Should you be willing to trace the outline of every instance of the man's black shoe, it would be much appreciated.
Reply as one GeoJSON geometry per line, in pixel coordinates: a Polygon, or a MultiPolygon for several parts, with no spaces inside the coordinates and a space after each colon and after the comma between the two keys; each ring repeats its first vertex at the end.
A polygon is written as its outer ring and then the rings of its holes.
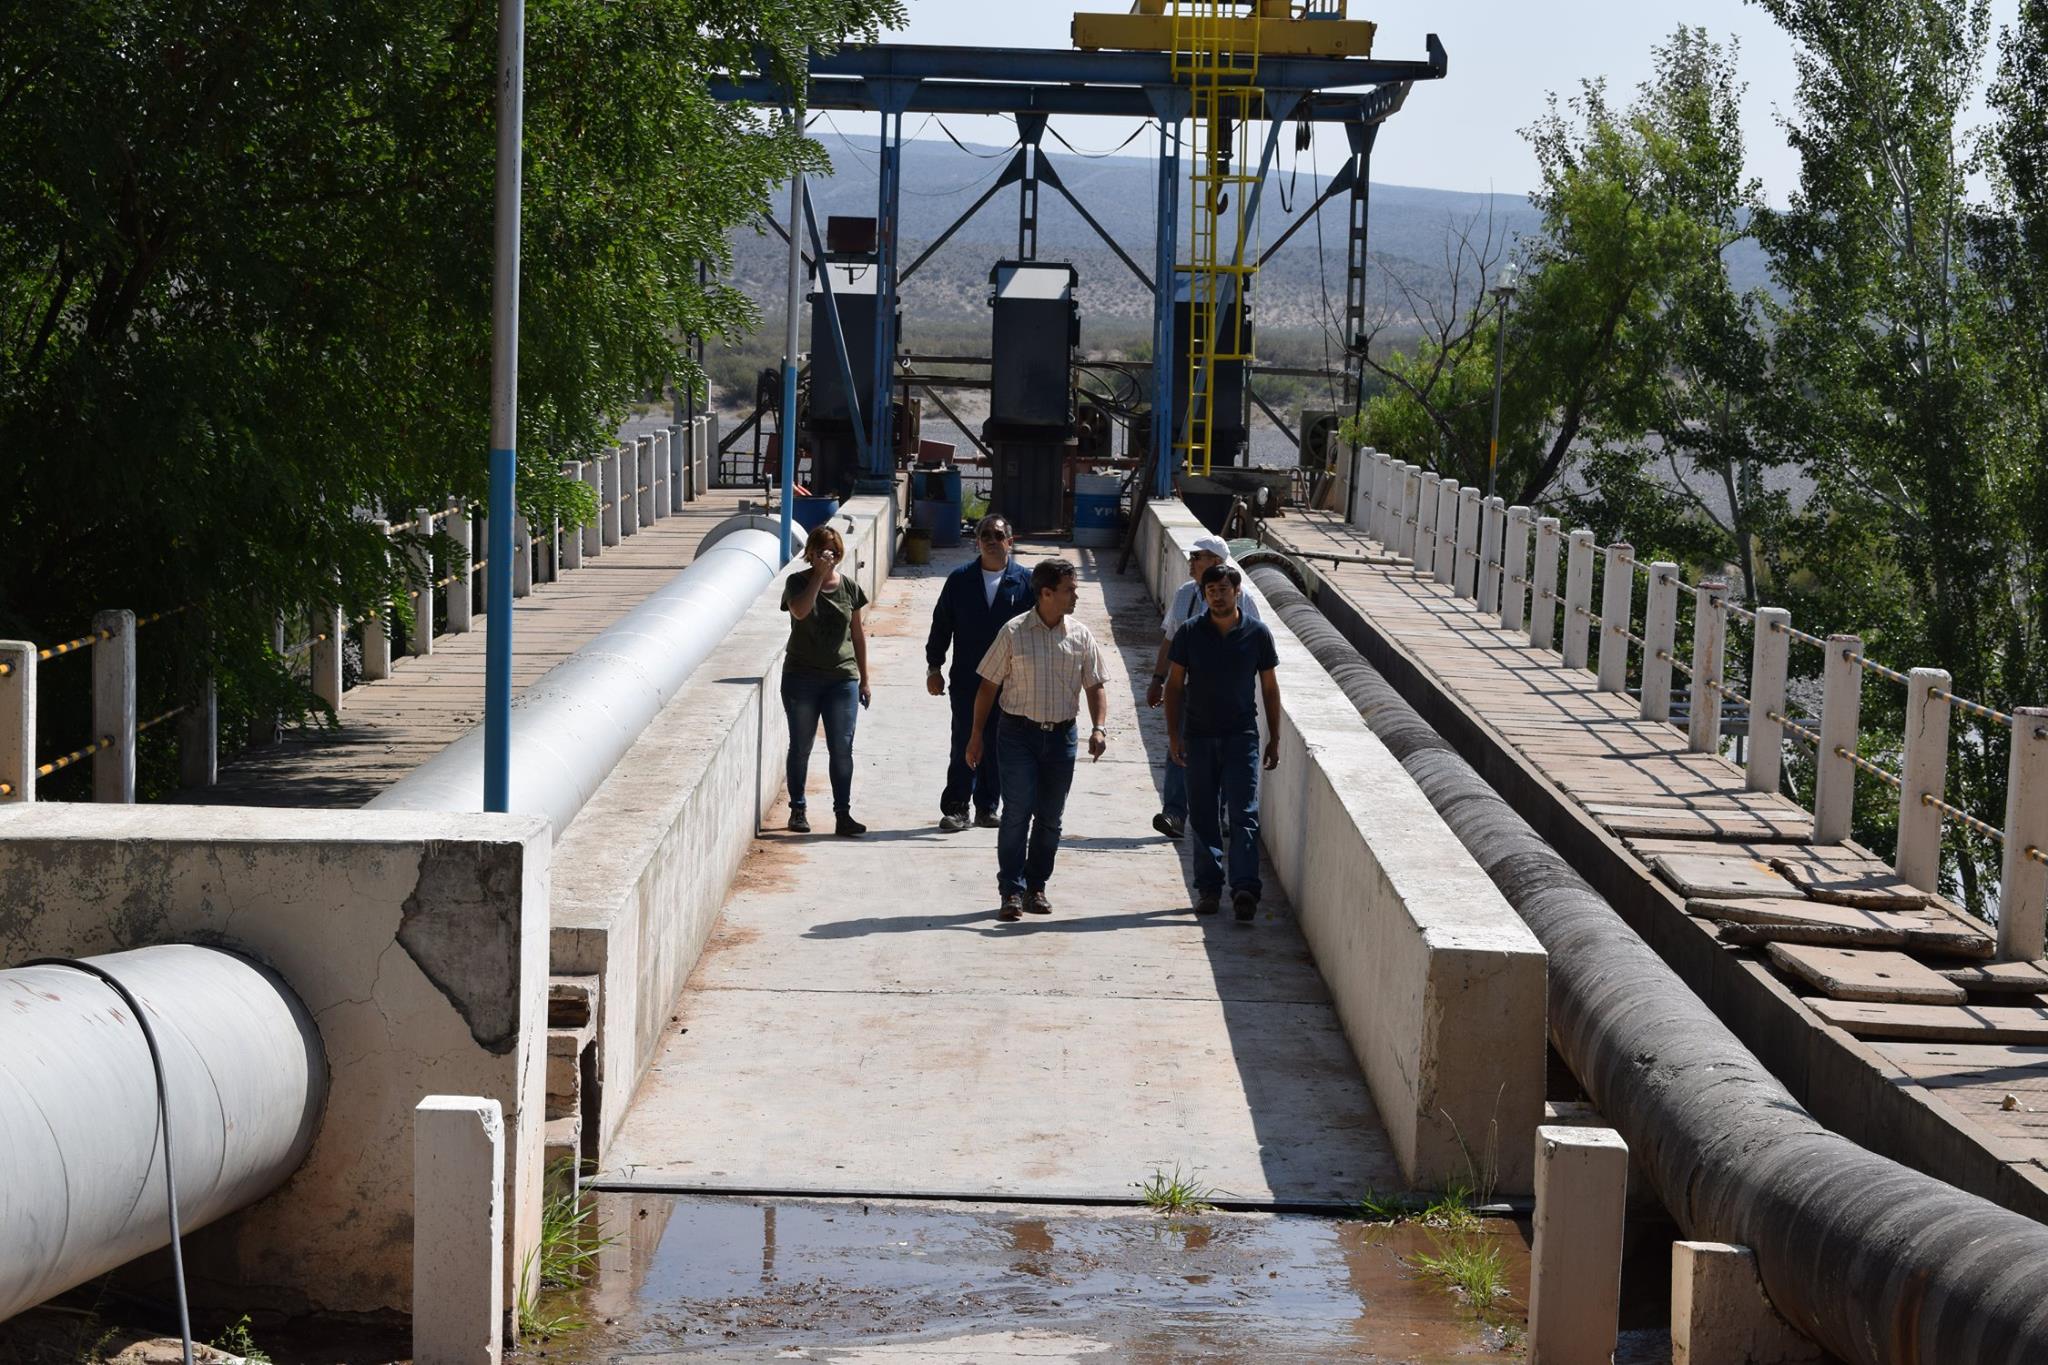
{"type": "Polygon", "coordinates": [[[864,835],[867,831],[867,827],[854,819],[848,814],[837,814],[835,821],[835,835],[842,837],[858,837],[864,835]]]}
{"type": "Polygon", "coordinates": [[[1032,891],[1027,895],[1026,908],[1029,913],[1047,915],[1052,914],[1052,906],[1045,892],[1041,889],[1032,891]]]}
{"type": "Polygon", "coordinates": [[[1233,908],[1236,921],[1247,922],[1254,920],[1258,907],[1258,898],[1248,891],[1237,891],[1233,897],[1233,908]]]}
{"type": "Polygon", "coordinates": [[[1163,812],[1154,816],[1151,824],[1155,830],[1170,839],[1178,841],[1183,836],[1184,826],[1182,822],[1163,812]]]}
{"type": "Polygon", "coordinates": [[[999,919],[1005,921],[1016,921],[1021,919],[1023,912],[1023,898],[1021,894],[1013,892],[1004,894],[999,912],[999,919]]]}
{"type": "Polygon", "coordinates": [[[1218,913],[1220,909],[1220,893],[1213,891],[1202,891],[1198,896],[1193,908],[1197,915],[1210,915],[1218,913]]]}
{"type": "Polygon", "coordinates": [[[968,820],[963,813],[948,812],[943,814],[939,822],[938,826],[941,831],[951,833],[964,831],[968,826],[968,820]]]}
{"type": "Polygon", "coordinates": [[[811,833],[811,827],[808,821],[806,812],[799,808],[792,808],[788,819],[787,828],[790,832],[801,833],[811,833]]]}
{"type": "Polygon", "coordinates": [[[974,823],[979,827],[988,828],[999,828],[1002,823],[998,814],[994,809],[985,809],[977,812],[974,823]]]}

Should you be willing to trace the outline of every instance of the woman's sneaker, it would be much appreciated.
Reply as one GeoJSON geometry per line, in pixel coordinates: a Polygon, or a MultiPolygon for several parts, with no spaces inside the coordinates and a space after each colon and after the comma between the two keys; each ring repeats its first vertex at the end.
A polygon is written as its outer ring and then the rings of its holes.
{"type": "Polygon", "coordinates": [[[840,813],[835,817],[835,835],[842,837],[858,837],[867,833],[867,827],[854,819],[848,814],[840,813]]]}
{"type": "Polygon", "coordinates": [[[952,833],[964,831],[968,826],[968,821],[964,813],[947,812],[943,814],[938,824],[938,828],[943,832],[952,833]]]}
{"type": "Polygon", "coordinates": [[[811,827],[808,821],[806,811],[802,808],[791,807],[787,827],[788,831],[798,833],[811,833],[811,827]]]}

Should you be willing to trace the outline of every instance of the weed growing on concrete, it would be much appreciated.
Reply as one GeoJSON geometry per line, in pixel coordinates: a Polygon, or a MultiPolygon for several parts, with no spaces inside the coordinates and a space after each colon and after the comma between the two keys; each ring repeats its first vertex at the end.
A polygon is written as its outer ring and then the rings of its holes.
{"type": "Polygon", "coordinates": [[[1359,1201],[1359,1216],[1363,1221],[1384,1224],[1397,1224],[1408,1220],[1414,1216],[1416,1211],[1412,1203],[1400,1195],[1380,1195],[1369,1187],[1359,1201]]]}
{"type": "Polygon", "coordinates": [[[250,1317],[245,1313],[235,1322],[227,1327],[210,1343],[213,1347],[226,1352],[254,1365],[269,1365],[271,1358],[257,1347],[252,1338],[250,1317]]]}
{"type": "Polygon", "coordinates": [[[1214,1188],[1197,1182],[1194,1173],[1183,1174],[1177,1163],[1170,1177],[1162,1170],[1155,1169],[1147,1180],[1136,1185],[1146,1206],[1155,1211],[1171,1215],[1198,1213],[1213,1209],[1213,1198],[1218,1192],[1214,1188]]]}
{"type": "Polygon", "coordinates": [[[1453,1182],[1422,1209],[1419,1218],[1426,1226],[1456,1232],[1472,1232],[1479,1228],[1480,1220],[1475,1210],[1475,1193],[1471,1187],[1461,1182],[1453,1182]]]}
{"type": "Polygon", "coordinates": [[[1455,1233],[1448,1238],[1432,1236],[1435,1252],[1416,1254],[1415,1263],[1421,1270],[1461,1293],[1483,1319],[1489,1315],[1498,1299],[1507,1295],[1504,1260],[1500,1249],[1482,1234],[1455,1233]]]}
{"type": "Polygon", "coordinates": [[[573,1158],[565,1158],[551,1166],[544,1177],[546,1186],[557,1191],[543,1205],[540,1241],[522,1264],[516,1301],[517,1331],[522,1340],[545,1339],[578,1330],[586,1324],[575,1312],[543,1313],[540,1300],[549,1291],[571,1290],[581,1286],[593,1270],[600,1252],[614,1240],[599,1232],[594,1205],[583,1201],[577,1185],[578,1168],[573,1158]]]}

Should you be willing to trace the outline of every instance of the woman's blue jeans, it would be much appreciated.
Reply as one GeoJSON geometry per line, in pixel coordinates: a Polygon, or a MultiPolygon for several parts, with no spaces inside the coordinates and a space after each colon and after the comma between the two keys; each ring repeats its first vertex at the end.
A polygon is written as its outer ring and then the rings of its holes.
{"type": "Polygon", "coordinates": [[[789,726],[787,778],[790,810],[801,811],[807,806],[805,792],[810,754],[822,719],[828,751],[828,766],[835,814],[848,814],[853,766],[852,751],[859,704],[859,681],[834,675],[808,674],[785,668],[781,684],[781,695],[789,726]]]}

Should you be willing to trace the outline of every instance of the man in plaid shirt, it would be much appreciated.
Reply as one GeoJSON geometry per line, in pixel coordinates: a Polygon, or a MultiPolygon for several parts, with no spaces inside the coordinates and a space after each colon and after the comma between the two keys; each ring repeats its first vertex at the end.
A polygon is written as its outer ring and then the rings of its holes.
{"type": "Polygon", "coordinates": [[[1106,750],[1106,681],[1101,651],[1087,625],[1071,619],[1079,596],[1075,566],[1059,558],[1036,563],[1031,576],[1035,607],[1004,624],[978,666],[981,682],[965,758],[969,767],[979,763],[990,713],[1000,710],[997,733],[1002,805],[998,847],[999,919],[1015,922],[1024,912],[1051,914],[1046,889],[1054,864],[1064,806],[1071,786],[1077,753],[1076,721],[1080,697],[1085,693],[1093,726],[1088,746],[1092,762],[1106,750]]]}

